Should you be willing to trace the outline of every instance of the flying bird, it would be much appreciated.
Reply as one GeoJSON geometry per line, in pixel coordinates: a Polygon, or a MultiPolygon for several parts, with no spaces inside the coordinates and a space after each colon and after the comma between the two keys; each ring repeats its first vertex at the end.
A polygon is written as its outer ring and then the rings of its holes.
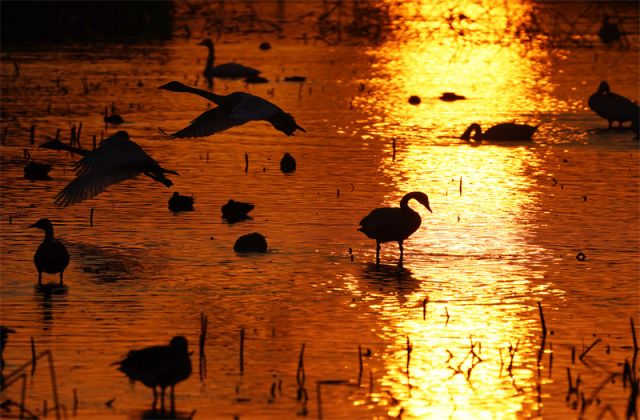
{"type": "Polygon", "coordinates": [[[177,383],[185,380],[191,375],[192,369],[187,340],[182,336],[175,336],[170,341],[169,345],[163,345],[148,347],[138,350],[131,350],[123,360],[114,363],[111,365],[119,365],[119,370],[127,375],[131,381],[140,381],[146,386],[152,388],[154,397],[152,408],[155,413],[157,400],[157,393],[156,388],[160,386],[161,396],[161,410],[164,414],[164,398],[166,388],[170,386],[171,412],[175,414],[175,407],[174,388],[177,383]]]}
{"type": "Polygon", "coordinates": [[[463,140],[468,141],[472,138],[476,141],[486,140],[491,141],[502,141],[507,142],[511,141],[518,142],[526,142],[530,141],[538,126],[532,126],[527,124],[501,123],[493,126],[483,132],[479,124],[473,122],[460,137],[463,140]]]}
{"type": "Polygon", "coordinates": [[[358,230],[364,233],[368,237],[376,240],[376,267],[379,267],[380,261],[380,253],[381,243],[393,241],[398,242],[400,251],[398,266],[402,268],[403,258],[403,241],[413,234],[421,226],[421,218],[419,214],[408,206],[409,200],[414,199],[426,207],[432,213],[427,195],[421,192],[410,192],[403,196],[400,202],[400,207],[389,207],[377,208],[372,211],[360,221],[360,227],[358,230]]]}
{"type": "Polygon", "coordinates": [[[274,128],[284,133],[288,136],[292,136],[296,130],[306,131],[297,124],[293,116],[285,112],[280,108],[266,99],[244,92],[235,92],[228,95],[219,95],[203,90],[187,86],[177,81],[172,81],[158,88],[174,92],[185,92],[198,95],[216,104],[215,108],[206,111],[199,116],[188,126],[168,136],[176,138],[182,138],[205,137],[248,122],[264,120],[272,124],[274,128]]]}
{"type": "Polygon", "coordinates": [[[588,104],[591,109],[598,115],[608,121],[608,128],[612,128],[612,122],[617,121],[621,127],[622,123],[634,120],[640,111],[640,106],[629,99],[610,90],[610,86],[606,81],[602,81],[599,86],[597,91],[589,97],[588,104]]]}
{"type": "MultiPolygon", "coordinates": [[[[94,197],[105,190],[110,186],[135,177],[142,173],[154,180],[170,188],[174,184],[164,175],[168,173],[178,175],[177,172],[163,168],[138,145],[130,139],[127,131],[119,131],[112,136],[106,139],[93,151],[86,151],[80,152],[84,157],[75,164],[77,177],[73,180],[61,191],[55,196],[55,204],[62,206],[68,206],[94,197]]],[[[78,152],[83,149],[71,148],[57,145],[56,147],[78,152]]]]}
{"type": "Polygon", "coordinates": [[[42,285],[42,272],[50,274],[60,273],[60,285],[63,285],[63,273],[69,263],[70,259],[68,252],[64,244],[54,238],[54,231],[53,226],[50,220],[46,218],[42,218],[35,223],[29,226],[29,228],[38,228],[44,230],[45,234],[44,239],[38,247],[34,256],[34,263],[38,272],[38,285],[42,285]]]}
{"type": "Polygon", "coordinates": [[[197,45],[206,46],[208,50],[208,54],[206,64],[203,73],[206,79],[217,78],[226,78],[230,79],[239,78],[248,78],[258,76],[261,72],[260,70],[242,65],[237,63],[225,63],[214,66],[215,56],[215,49],[213,41],[207,38],[197,45]]]}

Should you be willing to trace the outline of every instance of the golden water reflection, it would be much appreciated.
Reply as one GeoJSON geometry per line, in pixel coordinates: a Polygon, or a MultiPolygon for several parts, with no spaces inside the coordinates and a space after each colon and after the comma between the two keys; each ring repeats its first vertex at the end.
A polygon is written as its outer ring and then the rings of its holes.
{"type": "MultiPolygon", "coordinates": [[[[530,18],[533,5],[527,1],[498,4],[472,0],[465,2],[423,2],[405,6],[406,16],[426,15],[426,19],[407,19],[404,33],[369,51],[375,76],[366,81],[354,104],[372,115],[368,129],[372,137],[397,139],[393,151],[390,143],[379,165],[396,187],[382,205],[395,207],[405,193],[418,190],[428,193],[434,214],[419,208],[424,226],[404,245],[410,268],[399,280],[391,267],[373,284],[358,284],[356,277],[344,279],[350,290],[368,295],[370,309],[378,312],[383,321],[376,332],[388,345],[384,354],[385,374],[380,383],[385,391],[372,398],[376,403],[388,406],[388,414],[422,418],[511,418],[523,412],[534,413],[540,408],[535,365],[540,324],[529,322],[536,307],[531,292],[545,293],[544,273],[533,271],[527,261],[543,258],[546,251],[529,242],[528,220],[536,208],[537,199],[532,180],[544,169],[532,146],[451,146],[470,123],[479,122],[486,128],[500,122],[513,121],[536,124],[538,112],[570,108],[552,98],[553,87],[547,83],[547,52],[534,43],[521,43],[518,37],[530,18]],[[469,99],[452,103],[436,99],[446,90],[464,95],[469,99]],[[408,105],[407,98],[414,93],[423,99],[419,106],[408,105]],[[417,315],[425,297],[428,301],[425,320],[417,315]],[[402,289],[389,292],[388,285],[403,283],[402,289]],[[411,344],[410,364],[407,370],[407,338],[411,344]],[[511,368],[509,348],[516,349],[511,368]]],[[[397,244],[383,245],[383,260],[398,258],[397,244]]]]}

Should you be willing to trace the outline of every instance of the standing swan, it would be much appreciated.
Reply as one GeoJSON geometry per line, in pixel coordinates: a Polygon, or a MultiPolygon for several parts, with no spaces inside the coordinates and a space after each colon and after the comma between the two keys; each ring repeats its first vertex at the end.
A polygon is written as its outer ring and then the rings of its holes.
{"type": "Polygon", "coordinates": [[[602,81],[599,86],[597,91],[589,97],[588,104],[591,109],[598,115],[608,121],[608,128],[611,128],[614,121],[618,121],[620,127],[626,121],[632,121],[639,111],[639,106],[624,96],[611,92],[609,85],[606,81],[602,81]]]}
{"type": "Polygon", "coordinates": [[[208,80],[210,88],[212,86],[211,79],[215,77],[232,79],[237,78],[246,78],[258,76],[262,71],[240,64],[234,63],[225,63],[214,66],[215,56],[215,50],[213,41],[207,38],[197,45],[206,46],[208,50],[208,54],[206,64],[203,73],[204,77],[208,80]]]}
{"type": "Polygon", "coordinates": [[[251,94],[242,92],[235,92],[228,95],[219,95],[203,90],[190,87],[176,81],[172,81],[158,88],[174,92],[185,92],[195,94],[215,103],[217,107],[204,112],[199,116],[188,126],[170,135],[171,137],[178,138],[205,137],[251,121],[265,120],[272,124],[274,128],[284,133],[288,136],[292,136],[296,130],[306,131],[297,124],[293,116],[267,100],[251,94]]]}
{"type": "Polygon", "coordinates": [[[174,184],[165,176],[165,172],[178,175],[177,172],[163,168],[141,148],[129,138],[127,131],[119,131],[114,135],[104,140],[96,150],[90,152],[75,148],[69,150],[82,154],[84,157],[76,163],[77,177],[73,180],[61,191],[55,196],[55,204],[65,206],[83,201],[94,197],[105,190],[110,186],[135,177],[142,173],[168,187],[174,184]]]}
{"type": "Polygon", "coordinates": [[[428,211],[432,212],[429,203],[428,196],[421,192],[410,192],[401,199],[399,208],[395,207],[385,207],[375,209],[360,221],[360,230],[368,237],[376,240],[376,267],[379,267],[380,261],[380,253],[381,243],[393,241],[399,242],[400,256],[397,266],[402,267],[403,257],[403,241],[413,234],[421,226],[421,218],[419,214],[408,206],[409,200],[414,199],[425,206],[428,211]]]}
{"type": "Polygon", "coordinates": [[[482,132],[480,125],[476,123],[472,123],[465,131],[460,138],[463,140],[470,142],[471,137],[477,141],[485,140],[492,141],[515,141],[530,141],[533,134],[537,130],[538,126],[532,126],[527,124],[501,123],[493,126],[484,132],[482,132]],[[473,137],[470,136],[472,132],[474,133],[473,137]]]}
{"type": "Polygon", "coordinates": [[[45,234],[45,238],[37,249],[33,259],[38,272],[38,285],[42,285],[42,272],[53,274],[60,273],[60,285],[63,285],[63,275],[64,271],[68,265],[70,260],[68,252],[64,244],[54,239],[54,231],[52,223],[46,218],[42,218],[37,222],[29,226],[29,228],[38,228],[44,230],[45,234]]]}
{"type": "Polygon", "coordinates": [[[188,342],[184,336],[176,336],[171,339],[169,345],[155,346],[129,351],[127,357],[120,361],[114,363],[113,365],[120,365],[118,369],[127,375],[131,381],[140,381],[146,386],[152,388],[154,397],[152,408],[155,413],[157,398],[156,386],[161,388],[161,412],[164,413],[164,397],[166,388],[170,386],[171,414],[175,414],[175,407],[174,388],[177,383],[187,379],[191,374],[192,368],[188,348],[188,342]]]}

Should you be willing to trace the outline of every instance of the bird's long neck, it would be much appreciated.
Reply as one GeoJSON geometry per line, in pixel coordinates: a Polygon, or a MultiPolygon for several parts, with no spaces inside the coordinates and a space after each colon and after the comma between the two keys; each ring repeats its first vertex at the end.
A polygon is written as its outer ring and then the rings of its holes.
{"type": "Polygon", "coordinates": [[[606,94],[605,95],[610,93],[610,88],[608,84],[606,83],[601,83],[598,90],[598,93],[602,94],[606,94]]]}
{"type": "Polygon", "coordinates": [[[53,242],[54,240],[54,231],[52,226],[48,226],[44,228],[43,228],[45,235],[44,241],[47,242],[53,242]]]}
{"type": "Polygon", "coordinates": [[[211,44],[207,45],[208,53],[205,70],[214,66],[215,54],[214,46],[211,44]]]}
{"type": "Polygon", "coordinates": [[[200,89],[187,86],[184,86],[184,92],[192,93],[200,96],[206,99],[215,103],[215,104],[220,106],[223,101],[223,96],[215,94],[215,93],[200,89]]]}
{"type": "Polygon", "coordinates": [[[80,148],[73,146],[68,145],[58,140],[53,140],[41,146],[42,147],[53,149],[62,150],[68,151],[82,156],[87,156],[92,152],[89,150],[80,148]]]}
{"type": "Polygon", "coordinates": [[[415,198],[416,194],[414,193],[409,193],[404,196],[403,197],[400,202],[400,208],[404,210],[407,210],[414,211],[414,210],[410,208],[408,204],[410,200],[415,198]]]}
{"type": "Polygon", "coordinates": [[[482,135],[482,131],[480,125],[476,123],[474,123],[469,126],[465,131],[461,137],[461,139],[468,141],[471,139],[471,134],[474,133],[473,138],[475,139],[479,139],[482,135]]]}

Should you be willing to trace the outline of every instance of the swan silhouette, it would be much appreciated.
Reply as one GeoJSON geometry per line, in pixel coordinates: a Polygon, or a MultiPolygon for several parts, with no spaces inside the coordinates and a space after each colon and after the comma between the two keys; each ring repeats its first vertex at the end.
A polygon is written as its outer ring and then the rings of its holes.
{"type": "Polygon", "coordinates": [[[214,66],[215,56],[215,49],[213,41],[207,38],[197,45],[206,46],[208,50],[208,54],[206,64],[203,73],[206,79],[217,78],[227,78],[231,79],[240,78],[248,78],[258,76],[262,71],[236,63],[225,63],[214,66]]]}
{"type": "Polygon", "coordinates": [[[401,268],[403,261],[403,241],[413,234],[421,226],[421,218],[419,214],[408,206],[409,200],[414,199],[426,207],[432,213],[427,195],[421,192],[410,192],[403,196],[400,202],[400,207],[389,207],[377,208],[372,211],[360,221],[360,227],[358,230],[364,233],[368,237],[376,240],[376,267],[379,267],[380,261],[380,253],[381,243],[393,241],[398,242],[400,253],[398,264],[401,268]]]}
{"type": "MultiPolygon", "coordinates": [[[[112,136],[104,140],[95,151],[83,151],[83,149],[61,146],[55,143],[53,148],[58,147],[62,149],[77,152],[84,156],[76,165],[77,177],[73,180],[61,191],[55,196],[55,204],[62,206],[68,206],[94,197],[105,190],[110,186],[135,177],[142,173],[168,187],[173,185],[172,181],[165,177],[165,173],[178,175],[177,172],[163,168],[138,145],[130,139],[127,131],[119,131],[112,136]]],[[[50,149],[52,142],[47,142],[50,149]]]]}
{"type": "Polygon", "coordinates": [[[175,212],[186,211],[193,211],[193,207],[195,199],[191,196],[187,196],[181,195],[177,192],[174,192],[172,196],[168,202],[168,207],[171,211],[175,212]]]}
{"type": "Polygon", "coordinates": [[[608,128],[611,128],[614,121],[618,122],[620,127],[625,122],[632,121],[637,115],[640,109],[638,105],[629,99],[611,91],[608,82],[602,81],[599,86],[597,91],[589,97],[588,104],[591,109],[598,115],[608,121],[608,128]]]}
{"type": "Polygon", "coordinates": [[[182,138],[205,137],[248,122],[264,120],[270,122],[273,127],[289,136],[293,135],[296,130],[306,131],[297,124],[293,116],[267,100],[251,94],[242,92],[235,92],[228,95],[219,95],[203,90],[187,86],[177,81],[172,81],[158,88],[174,92],[183,92],[195,94],[215,103],[217,107],[204,112],[199,116],[188,126],[168,136],[176,138],[182,138]]]}
{"type": "Polygon", "coordinates": [[[517,142],[530,141],[538,126],[533,126],[526,124],[502,123],[492,126],[484,132],[482,132],[480,125],[476,123],[472,123],[460,137],[463,140],[468,141],[472,138],[477,141],[485,140],[492,141],[502,141],[506,142],[511,141],[517,142]],[[470,135],[474,133],[473,137],[470,135]]]}
{"type": "Polygon", "coordinates": [[[37,222],[29,226],[29,228],[38,228],[44,230],[45,234],[44,239],[37,249],[33,259],[38,272],[38,285],[42,285],[42,272],[50,274],[60,273],[60,285],[63,285],[63,273],[69,263],[70,259],[68,252],[64,244],[54,238],[54,231],[52,223],[46,218],[42,218],[37,222]]]}
{"type": "Polygon", "coordinates": [[[166,387],[170,387],[171,413],[175,413],[175,407],[174,388],[177,383],[185,380],[190,376],[192,371],[191,362],[188,350],[188,342],[184,336],[175,336],[170,341],[169,345],[162,345],[149,347],[138,350],[131,350],[123,360],[114,363],[111,365],[119,365],[118,370],[126,374],[131,381],[140,381],[146,386],[152,388],[154,397],[152,407],[155,413],[157,400],[157,393],[156,388],[160,386],[161,396],[161,410],[164,414],[164,399],[166,387]]]}
{"type": "Polygon", "coordinates": [[[248,213],[255,208],[255,205],[248,203],[240,202],[230,199],[227,203],[221,206],[222,217],[227,220],[227,222],[231,224],[242,220],[249,219],[248,213]]]}

